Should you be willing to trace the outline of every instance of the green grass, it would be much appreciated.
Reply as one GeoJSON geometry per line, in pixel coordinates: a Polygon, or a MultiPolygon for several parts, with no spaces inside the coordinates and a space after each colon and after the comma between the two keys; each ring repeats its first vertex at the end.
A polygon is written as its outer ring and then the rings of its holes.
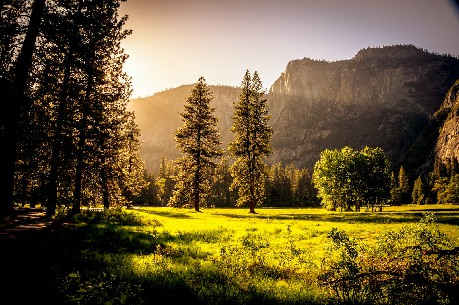
{"type": "Polygon", "coordinates": [[[317,283],[317,277],[321,270],[321,262],[326,254],[329,243],[327,233],[333,228],[344,230],[352,237],[370,244],[375,242],[380,233],[398,229],[407,224],[417,222],[425,211],[434,211],[437,215],[440,228],[455,244],[459,246],[459,206],[447,205],[412,206],[388,207],[381,213],[330,212],[322,209],[281,209],[259,208],[256,215],[249,214],[247,209],[205,209],[200,213],[185,209],[138,207],[126,211],[136,218],[131,225],[112,224],[107,222],[85,224],[85,218],[79,219],[80,223],[69,226],[60,232],[59,241],[68,245],[73,261],[63,269],[60,289],[67,303],[80,304],[104,304],[109,297],[111,304],[137,304],[155,302],[185,302],[193,304],[291,304],[304,303],[323,304],[331,302],[330,297],[317,283]]]}

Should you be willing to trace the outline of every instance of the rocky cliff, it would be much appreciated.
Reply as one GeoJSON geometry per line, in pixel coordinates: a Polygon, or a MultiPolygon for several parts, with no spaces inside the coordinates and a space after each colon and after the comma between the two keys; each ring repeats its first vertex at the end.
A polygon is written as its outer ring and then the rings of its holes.
{"type": "Polygon", "coordinates": [[[443,123],[439,131],[439,135],[435,147],[435,160],[445,165],[455,164],[453,162],[459,163],[459,78],[448,92],[443,102],[439,111],[434,115],[444,122],[443,123]]]}
{"type": "Polygon", "coordinates": [[[391,156],[395,164],[403,162],[408,151],[440,105],[445,93],[459,74],[459,62],[457,58],[432,54],[412,46],[393,46],[389,47],[362,49],[353,59],[334,62],[316,61],[308,59],[296,60],[289,63],[285,71],[273,85],[270,91],[270,103],[273,116],[272,122],[275,133],[273,139],[273,159],[288,163],[292,162],[299,166],[312,166],[323,149],[339,147],[347,145],[357,148],[367,145],[380,146],[391,156]]]}
{"type": "MultiPolygon", "coordinates": [[[[381,146],[391,157],[394,165],[416,159],[412,166],[419,166],[431,152],[438,135],[437,129],[432,122],[433,114],[438,110],[447,91],[459,76],[459,60],[453,57],[432,54],[412,46],[392,46],[380,48],[370,48],[359,51],[353,59],[334,62],[318,61],[306,59],[290,61],[285,71],[271,87],[268,98],[272,115],[273,137],[273,149],[272,162],[294,163],[297,167],[311,167],[323,149],[340,147],[348,145],[358,149],[366,145],[381,146]]],[[[178,156],[174,140],[175,131],[181,124],[179,113],[182,109],[185,99],[191,91],[191,86],[187,85],[161,92],[149,98],[134,100],[132,104],[144,140],[143,153],[148,169],[157,169],[161,157],[174,158],[178,156]]],[[[231,139],[232,104],[238,97],[239,91],[236,87],[212,86],[215,96],[214,105],[225,147],[231,139]]],[[[439,139],[448,143],[438,145],[438,156],[450,156],[458,144],[450,144],[451,135],[439,139]]],[[[443,129],[447,131],[457,130],[457,116],[443,129]]]]}

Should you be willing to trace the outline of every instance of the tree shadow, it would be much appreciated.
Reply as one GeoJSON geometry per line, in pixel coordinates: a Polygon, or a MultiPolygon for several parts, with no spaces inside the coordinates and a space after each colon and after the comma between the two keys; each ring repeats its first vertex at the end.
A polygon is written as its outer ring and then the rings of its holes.
{"type": "Polygon", "coordinates": [[[160,211],[144,209],[140,208],[136,208],[135,211],[138,211],[144,213],[161,216],[166,217],[177,218],[186,219],[193,218],[189,215],[181,213],[177,213],[166,211],[160,211]]]}
{"type": "MultiPolygon", "coordinates": [[[[423,213],[384,212],[378,213],[368,213],[364,212],[360,213],[351,212],[353,213],[342,212],[344,213],[328,214],[310,214],[306,213],[298,214],[290,214],[290,213],[271,215],[264,215],[260,214],[254,215],[229,214],[225,213],[215,213],[214,215],[238,219],[255,218],[277,220],[302,220],[313,221],[334,222],[357,223],[414,223],[419,221],[423,217],[423,213]]],[[[454,225],[459,225],[459,215],[454,213],[448,214],[443,213],[438,216],[438,223],[454,225]]]]}
{"type": "MultiPolygon", "coordinates": [[[[251,304],[315,304],[311,299],[294,296],[290,299],[278,299],[269,289],[265,290],[237,280],[232,276],[216,268],[158,268],[144,275],[136,273],[136,254],[156,253],[164,257],[174,265],[189,264],[187,259],[195,260],[201,257],[193,257],[182,248],[175,252],[168,252],[166,242],[170,241],[187,243],[192,240],[204,240],[210,242],[214,233],[208,235],[160,234],[154,238],[152,234],[140,232],[129,232],[121,227],[115,228],[108,226],[83,225],[66,227],[25,235],[7,245],[9,249],[16,253],[8,257],[11,270],[5,273],[11,283],[7,288],[11,288],[4,296],[15,295],[15,299],[21,303],[43,300],[50,304],[61,304],[68,303],[69,298],[79,297],[84,293],[84,300],[92,300],[83,304],[103,304],[111,300],[119,300],[126,296],[131,297],[135,300],[142,300],[144,304],[251,304]],[[20,293],[24,286],[20,284],[28,283],[31,279],[34,284],[28,290],[28,294],[20,293]],[[116,255],[107,260],[101,259],[107,253],[116,255]],[[119,273],[117,268],[122,268],[123,272],[119,273]],[[118,257],[120,261],[112,261],[118,257]]],[[[271,278],[283,277],[274,270],[263,269],[258,272],[269,273],[271,278]]]]}

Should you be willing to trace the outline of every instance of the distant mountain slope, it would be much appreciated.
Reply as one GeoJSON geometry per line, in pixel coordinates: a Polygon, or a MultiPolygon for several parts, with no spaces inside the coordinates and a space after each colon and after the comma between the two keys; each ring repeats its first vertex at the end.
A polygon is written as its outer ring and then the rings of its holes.
{"type": "MultiPolygon", "coordinates": [[[[176,130],[182,125],[181,118],[179,113],[183,111],[184,100],[190,95],[193,85],[184,85],[177,88],[166,90],[158,93],[150,97],[132,100],[130,107],[135,111],[136,117],[136,121],[141,131],[141,137],[143,142],[142,149],[142,153],[148,169],[155,171],[158,169],[161,158],[175,159],[179,156],[174,139],[176,130]]],[[[226,86],[210,86],[215,96],[212,106],[216,108],[216,116],[219,121],[219,127],[225,147],[231,139],[232,111],[232,102],[238,98],[240,90],[237,88],[226,86]]]]}
{"type": "MultiPolygon", "coordinates": [[[[380,48],[370,48],[359,51],[353,59],[334,62],[316,61],[308,59],[296,60],[289,62],[286,69],[272,86],[268,96],[274,132],[272,161],[295,164],[300,167],[311,167],[318,158],[321,151],[326,148],[340,147],[347,145],[357,148],[367,145],[382,146],[396,164],[407,161],[410,152],[417,141],[423,143],[420,136],[429,124],[434,113],[439,109],[445,94],[459,76],[459,60],[454,57],[432,54],[412,46],[391,46],[380,48]]],[[[143,152],[148,168],[157,170],[160,157],[177,158],[174,139],[175,130],[181,125],[179,114],[182,109],[184,101],[191,91],[191,86],[187,85],[161,92],[148,98],[134,100],[131,106],[135,111],[144,142],[143,152]]],[[[232,103],[238,98],[239,92],[237,88],[222,86],[212,86],[215,96],[214,104],[225,146],[231,138],[232,103]]]]}

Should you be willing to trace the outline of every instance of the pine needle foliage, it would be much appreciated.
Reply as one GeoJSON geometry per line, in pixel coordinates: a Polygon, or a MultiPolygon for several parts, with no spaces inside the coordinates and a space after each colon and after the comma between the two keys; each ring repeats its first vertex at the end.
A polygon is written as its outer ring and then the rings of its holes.
{"type": "Polygon", "coordinates": [[[234,104],[233,127],[234,139],[230,145],[229,149],[235,161],[231,169],[231,173],[233,177],[232,189],[237,191],[239,196],[236,205],[241,206],[248,205],[251,213],[255,213],[255,207],[262,204],[264,197],[264,163],[265,157],[272,151],[270,146],[272,135],[272,129],[269,125],[269,115],[267,103],[261,81],[257,72],[255,71],[252,77],[247,69],[242,81],[240,99],[234,104]]]}
{"type": "Polygon", "coordinates": [[[217,128],[217,119],[215,116],[215,109],[210,106],[213,96],[204,78],[200,76],[185,104],[185,110],[181,114],[183,126],[177,130],[176,137],[177,146],[184,156],[177,162],[179,169],[176,188],[172,197],[169,203],[170,206],[182,206],[188,203],[193,203],[195,210],[199,211],[201,204],[206,204],[210,193],[210,185],[212,169],[216,168],[217,162],[216,158],[222,156],[220,134],[217,128]]]}

